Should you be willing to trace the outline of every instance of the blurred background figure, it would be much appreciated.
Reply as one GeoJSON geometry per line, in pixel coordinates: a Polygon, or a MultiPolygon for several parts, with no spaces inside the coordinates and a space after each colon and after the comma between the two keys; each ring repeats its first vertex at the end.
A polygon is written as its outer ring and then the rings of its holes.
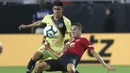
{"type": "MultiPolygon", "coordinates": [[[[23,4],[37,4],[39,2],[36,0],[21,0],[23,4]]],[[[19,1],[20,0],[18,0],[18,1],[19,1]]]]}
{"type": "Polygon", "coordinates": [[[104,24],[104,32],[115,32],[115,31],[116,27],[115,29],[116,22],[115,18],[113,14],[114,14],[114,10],[111,8],[106,8],[106,12],[105,10],[106,14],[106,16],[104,24]]]}

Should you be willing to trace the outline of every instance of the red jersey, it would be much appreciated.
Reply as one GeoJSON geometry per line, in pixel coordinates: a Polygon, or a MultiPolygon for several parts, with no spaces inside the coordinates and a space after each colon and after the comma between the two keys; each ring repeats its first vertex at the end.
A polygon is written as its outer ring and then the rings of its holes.
{"type": "Polygon", "coordinates": [[[86,49],[91,50],[95,49],[94,48],[90,41],[85,38],[81,37],[77,37],[79,38],[76,38],[72,41],[70,43],[67,49],[64,53],[72,53],[77,55],[81,58],[83,54],[86,50],[86,49]]]}

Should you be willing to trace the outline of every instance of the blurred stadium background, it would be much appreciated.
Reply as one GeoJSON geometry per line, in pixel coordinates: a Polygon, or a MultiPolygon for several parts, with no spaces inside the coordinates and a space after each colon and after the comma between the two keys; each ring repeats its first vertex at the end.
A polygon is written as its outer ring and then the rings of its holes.
{"type": "MultiPolygon", "coordinates": [[[[63,0],[65,5],[64,6],[64,15],[69,18],[72,22],[80,22],[83,26],[83,36],[87,37],[94,45],[99,54],[102,56],[106,63],[117,68],[117,71],[113,72],[110,71],[109,73],[130,73],[130,48],[129,44],[130,40],[130,0],[63,0]],[[107,23],[106,8],[111,8],[113,12],[112,21],[111,20],[110,23],[107,23]]],[[[52,13],[51,6],[52,8],[52,2],[55,0],[0,0],[0,43],[2,43],[3,47],[3,51],[0,55],[0,73],[25,73],[26,68],[25,67],[30,58],[36,50],[41,44],[43,37],[41,33],[41,28],[43,27],[37,28],[30,28],[20,31],[19,32],[18,26],[21,24],[29,24],[38,20],[42,18],[46,15],[52,13]]],[[[100,64],[91,54],[91,53],[86,51],[86,52],[83,56],[79,66],[76,68],[82,73],[107,73],[105,69],[100,64]]],[[[61,73],[59,72],[52,72],[55,73],[61,73]]]]}

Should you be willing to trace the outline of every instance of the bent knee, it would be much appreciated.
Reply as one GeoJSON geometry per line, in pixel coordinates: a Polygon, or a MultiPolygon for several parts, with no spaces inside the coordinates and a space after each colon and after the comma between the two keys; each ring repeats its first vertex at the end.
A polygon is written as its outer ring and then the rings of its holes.
{"type": "Polygon", "coordinates": [[[35,72],[38,72],[41,68],[40,64],[39,63],[35,65],[35,72]]]}
{"type": "Polygon", "coordinates": [[[34,54],[32,58],[34,61],[37,61],[43,58],[41,57],[43,56],[41,52],[37,51],[36,52],[35,54],[34,54]]]}
{"type": "Polygon", "coordinates": [[[49,65],[45,62],[39,62],[41,63],[37,63],[35,66],[35,72],[40,72],[46,69],[46,71],[49,65]]]}
{"type": "Polygon", "coordinates": [[[75,66],[73,64],[69,63],[68,65],[67,63],[67,71],[70,73],[75,73],[75,66]]]}

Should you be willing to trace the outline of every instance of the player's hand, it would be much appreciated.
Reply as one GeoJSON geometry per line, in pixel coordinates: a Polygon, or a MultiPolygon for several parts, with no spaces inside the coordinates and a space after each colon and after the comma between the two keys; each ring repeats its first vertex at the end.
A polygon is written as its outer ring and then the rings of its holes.
{"type": "Polygon", "coordinates": [[[65,50],[66,49],[69,47],[70,43],[71,42],[67,42],[64,46],[65,50]]]}
{"type": "Polygon", "coordinates": [[[44,45],[43,49],[46,50],[50,50],[50,46],[45,44],[44,45]]]}
{"type": "Polygon", "coordinates": [[[27,28],[27,25],[22,24],[19,26],[19,30],[26,28],[27,28]]]}
{"type": "Polygon", "coordinates": [[[107,67],[105,68],[109,71],[115,71],[117,69],[113,67],[107,67]]]}
{"type": "Polygon", "coordinates": [[[50,50],[51,49],[49,44],[45,39],[45,43],[42,45],[44,45],[43,49],[46,50],[50,50]]]}

